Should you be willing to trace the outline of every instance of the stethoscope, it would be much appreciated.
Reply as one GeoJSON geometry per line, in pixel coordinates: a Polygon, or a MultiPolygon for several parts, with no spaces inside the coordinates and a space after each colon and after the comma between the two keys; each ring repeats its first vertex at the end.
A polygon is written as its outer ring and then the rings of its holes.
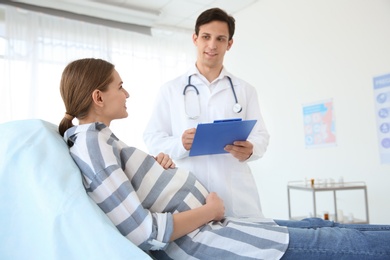
{"type": "MultiPolygon", "coordinates": [[[[188,118],[191,119],[195,119],[199,118],[200,114],[200,107],[201,109],[200,102],[199,92],[197,88],[197,87],[192,84],[191,83],[191,79],[192,75],[191,74],[188,78],[188,83],[184,88],[183,92],[185,107],[185,112],[188,118]],[[198,98],[198,103],[199,113],[196,115],[194,115],[192,116],[187,113],[186,98],[186,93],[188,88],[193,88],[195,91],[198,98]]],[[[242,111],[242,107],[238,102],[238,100],[233,85],[231,78],[228,76],[226,77],[228,78],[234,97],[235,103],[233,106],[233,112],[238,113],[239,113],[242,111]]]]}

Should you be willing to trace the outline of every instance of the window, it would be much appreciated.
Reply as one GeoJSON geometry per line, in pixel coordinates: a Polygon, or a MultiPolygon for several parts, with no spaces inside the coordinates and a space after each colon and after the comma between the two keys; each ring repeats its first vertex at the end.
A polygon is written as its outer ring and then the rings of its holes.
{"type": "Polygon", "coordinates": [[[3,80],[2,89],[7,101],[0,103],[1,114],[0,122],[22,119],[39,118],[56,124],[60,122],[65,112],[59,92],[59,84],[63,68],[72,60],[89,57],[100,58],[110,61],[115,65],[124,82],[124,86],[130,94],[128,102],[129,119],[114,124],[118,129],[113,129],[124,142],[143,148],[142,133],[159,87],[166,81],[172,79],[185,72],[194,61],[194,52],[190,34],[176,33],[168,36],[160,35],[150,36],[118,29],[36,13],[6,6],[2,9],[0,31],[0,75],[3,80]]]}

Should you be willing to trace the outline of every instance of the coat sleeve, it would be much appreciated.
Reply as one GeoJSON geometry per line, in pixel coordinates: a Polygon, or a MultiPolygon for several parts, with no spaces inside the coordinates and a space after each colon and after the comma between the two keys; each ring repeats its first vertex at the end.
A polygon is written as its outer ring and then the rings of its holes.
{"type": "Polygon", "coordinates": [[[175,90],[169,86],[174,83],[168,83],[163,86],[160,89],[153,107],[152,113],[144,132],[143,137],[148,150],[151,154],[156,155],[161,152],[169,154],[172,159],[180,159],[188,156],[190,152],[185,150],[182,144],[182,136],[183,132],[177,132],[182,128],[177,126],[176,133],[171,121],[172,116],[178,116],[177,110],[180,108],[174,107],[173,102],[178,102],[174,100],[178,93],[170,93],[175,90]]]}
{"type": "Polygon", "coordinates": [[[253,148],[253,152],[252,156],[247,161],[252,161],[261,158],[265,153],[267,149],[269,142],[270,136],[266,127],[260,108],[257,92],[255,88],[247,84],[247,89],[246,93],[247,97],[247,112],[246,119],[256,119],[257,122],[253,130],[249,136],[248,141],[252,143],[254,147],[253,148]]]}

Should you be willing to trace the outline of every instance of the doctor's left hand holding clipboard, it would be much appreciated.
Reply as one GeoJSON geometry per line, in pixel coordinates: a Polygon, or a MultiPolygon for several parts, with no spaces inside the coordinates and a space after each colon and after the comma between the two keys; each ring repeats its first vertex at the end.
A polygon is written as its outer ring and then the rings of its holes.
{"type": "Polygon", "coordinates": [[[216,120],[212,123],[198,124],[191,149],[190,150],[189,156],[194,156],[205,155],[229,153],[223,149],[226,145],[233,144],[234,141],[245,141],[248,137],[253,128],[257,121],[258,120],[225,119],[223,120],[216,120]]]}

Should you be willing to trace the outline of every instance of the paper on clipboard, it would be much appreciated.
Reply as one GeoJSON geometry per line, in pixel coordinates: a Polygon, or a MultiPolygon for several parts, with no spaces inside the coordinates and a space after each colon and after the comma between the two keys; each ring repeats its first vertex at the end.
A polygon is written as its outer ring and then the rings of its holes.
{"type": "Polygon", "coordinates": [[[229,120],[217,120],[212,123],[198,124],[194,139],[189,155],[190,156],[217,154],[227,153],[224,149],[225,146],[229,144],[233,144],[234,141],[245,141],[248,137],[253,128],[257,121],[258,120],[248,120],[233,119],[229,120]]]}

